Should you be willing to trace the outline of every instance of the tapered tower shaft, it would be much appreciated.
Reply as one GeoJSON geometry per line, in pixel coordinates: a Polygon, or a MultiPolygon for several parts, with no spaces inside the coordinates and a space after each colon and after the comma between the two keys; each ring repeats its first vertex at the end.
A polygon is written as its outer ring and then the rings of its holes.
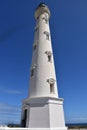
{"type": "Polygon", "coordinates": [[[54,61],[52,47],[51,37],[49,25],[50,12],[47,6],[43,4],[40,4],[36,10],[35,13],[36,24],[35,29],[35,35],[33,47],[33,52],[32,61],[31,70],[30,85],[29,94],[29,98],[36,97],[53,97],[58,98],[57,86],[57,82],[55,72],[54,61]]]}
{"type": "MultiPolygon", "coordinates": [[[[54,60],[53,55],[51,38],[49,25],[50,13],[49,9],[48,8],[45,4],[40,4],[37,8],[35,12],[36,25],[35,28],[35,34],[33,47],[33,51],[31,67],[30,72],[30,81],[28,98],[24,100],[23,99],[22,111],[22,115],[21,120],[23,128],[24,127],[32,128],[35,130],[37,130],[37,128],[49,128],[51,130],[50,128],[54,128],[52,129],[56,128],[56,130],[67,130],[65,126],[65,123],[63,109],[63,99],[59,98],[58,95],[57,86],[57,82],[55,73],[54,60]]],[[[47,129],[42,129],[45,130],[47,129]]]]}

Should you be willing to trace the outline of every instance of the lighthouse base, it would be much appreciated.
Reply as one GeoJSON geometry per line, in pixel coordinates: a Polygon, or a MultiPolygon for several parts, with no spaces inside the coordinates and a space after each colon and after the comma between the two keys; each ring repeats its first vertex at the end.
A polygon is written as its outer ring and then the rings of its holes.
{"type": "Polygon", "coordinates": [[[59,99],[55,98],[46,97],[43,97],[39,98],[30,98],[23,101],[22,114],[22,127],[26,127],[31,129],[29,130],[37,130],[38,127],[38,129],[45,128],[42,130],[55,130],[53,129],[58,130],[66,130],[67,128],[65,127],[65,123],[63,109],[63,99],[57,98],[59,99]]]}

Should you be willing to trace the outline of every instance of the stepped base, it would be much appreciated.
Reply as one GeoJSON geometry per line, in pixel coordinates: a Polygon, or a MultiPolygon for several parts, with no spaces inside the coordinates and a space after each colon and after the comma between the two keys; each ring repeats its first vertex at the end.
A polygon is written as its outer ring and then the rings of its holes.
{"type": "Polygon", "coordinates": [[[44,97],[42,98],[33,98],[24,100],[23,104],[22,117],[22,126],[25,127],[29,128],[29,130],[35,130],[39,129],[46,130],[66,130],[67,128],[65,127],[65,123],[63,109],[63,99],[58,98],[58,99],[56,98],[44,97]]]}

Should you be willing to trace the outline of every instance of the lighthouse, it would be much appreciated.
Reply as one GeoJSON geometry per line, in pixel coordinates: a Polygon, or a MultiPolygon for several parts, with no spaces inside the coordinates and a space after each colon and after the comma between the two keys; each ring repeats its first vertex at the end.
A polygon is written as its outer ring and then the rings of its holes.
{"type": "Polygon", "coordinates": [[[59,130],[64,130],[66,129],[65,124],[64,114],[63,107],[63,99],[58,97],[58,89],[56,76],[55,71],[54,61],[52,47],[51,36],[49,24],[50,15],[50,11],[48,7],[43,3],[42,3],[36,8],[35,13],[36,24],[35,27],[35,33],[33,47],[32,61],[30,69],[30,81],[28,98],[23,100],[22,108],[22,112],[21,121],[22,127],[33,128],[35,129],[40,128],[47,128],[52,129],[50,128],[55,128],[59,130]]]}

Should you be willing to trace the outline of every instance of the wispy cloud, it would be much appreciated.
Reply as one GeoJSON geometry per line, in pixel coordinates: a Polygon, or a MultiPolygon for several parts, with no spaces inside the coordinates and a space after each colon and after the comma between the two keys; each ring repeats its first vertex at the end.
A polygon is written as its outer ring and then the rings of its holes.
{"type": "Polygon", "coordinates": [[[22,94],[22,92],[18,90],[10,89],[8,89],[0,88],[0,91],[4,93],[13,94],[22,94]]]}
{"type": "Polygon", "coordinates": [[[11,94],[22,94],[22,92],[15,90],[7,90],[4,92],[11,94]]]}
{"type": "Polygon", "coordinates": [[[83,116],[81,117],[80,115],[76,117],[71,117],[70,119],[69,116],[67,120],[66,118],[66,122],[71,123],[83,123],[87,122],[87,117],[83,116]]]}
{"type": "Polygon", "coordinates": [[[71,119],[75,121],[78,122],[87,122],[87,117],[77,117],[75,118],[71,119]]]}
{"type": "Polygon", "coordinates": [[[14,122],[15,123],[16,122],[20,122],[21,108],[20,106],[15,106],[2,103],[0,103],[0,120],[1,124],[3,121],[3,123],[14,122]]]}
{"type": "Polygon", "coordinates": [[[20,106],[16,106],[10,105],[4,103],[0,103],[0,110],[3,110],[1,109],[6,110],[18,110],[16,111],[20,110],[20,106]]]}

